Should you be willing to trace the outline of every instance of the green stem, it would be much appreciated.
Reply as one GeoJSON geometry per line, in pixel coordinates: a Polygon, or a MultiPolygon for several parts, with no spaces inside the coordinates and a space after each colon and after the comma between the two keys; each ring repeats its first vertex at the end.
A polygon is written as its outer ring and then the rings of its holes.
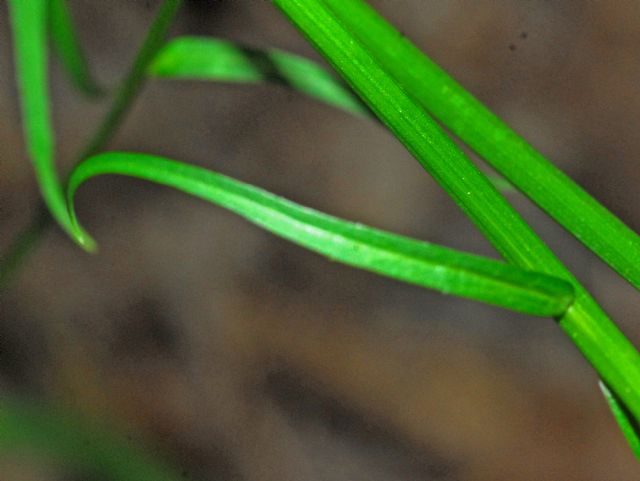
{"type": "MultiPolygon", "coordinates": [[[[165,0],[158,12],[148,32],[143,44],[127,74],[122,81],[114,97],[111,107],[91,138],[76,159],[74,166],[85,158],[102,150],[113,136],[143,85],[146,78],[145,70],[162,45],[172,21],[183,0],[165,0]]],[[[42,203],[29,224],[13,241],[0,260],[0,290],[7,286],[10,281],[20,268],[24,260],[37,246],[45,233],[53,224],[51,217],[42,203]]]]}

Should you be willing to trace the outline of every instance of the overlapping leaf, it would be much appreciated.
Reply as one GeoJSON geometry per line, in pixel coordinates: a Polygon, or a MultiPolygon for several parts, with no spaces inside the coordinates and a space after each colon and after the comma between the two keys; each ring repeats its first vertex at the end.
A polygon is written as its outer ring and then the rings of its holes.
{"type": "MultiPolygon", "coordinates": [[[[274,0],[275,4],[325,57],[423,166],[445,189],[508,261],[526,268],[549,273],[572,282],[576,291],[576,301],[566,313],[558,319],[561,326],[606,382],[619,395],[635,416],[640,417],[640,356],[637,351],[587,292],[498,192],[406,90],[404,82],[390,73],[411,68],[411,58],[402,56],[393,64],[383,63],[375,54],[374,31],[358,32],[347,17],[354,13],[349,7],[354,2],[325,2],[321,0],[274,0]]],[[[385,23],[384,19],[377,17],[376,22],[385,23]]]]}
{"type": "Polygon", "coordinates": [[[339,20],[353,35],[366,41],[369,50],[386,70],[401,83],[403,88],[431,113],[520,190],[530,198],[586,246],[599,256],[635,287],[640,289],[640,237],[560,170],[551,163],[429,58],[363,0],[325,0],[324,4],[333,11],[339,20]]]}

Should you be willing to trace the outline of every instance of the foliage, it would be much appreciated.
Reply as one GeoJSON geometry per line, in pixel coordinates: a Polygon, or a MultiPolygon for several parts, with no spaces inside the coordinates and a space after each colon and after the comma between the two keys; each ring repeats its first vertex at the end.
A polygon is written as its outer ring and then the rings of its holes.
{"type": "MultiPolygon", "coordinates": [[[[440,121],[514,185],[632,284],[640,288],[640,239],[624,224],[543,157],[428,58],[362,0],[273,0],[278,8],[326,58],[349,86],[342,83],[313,62],[279,50],[258,50],[213,38],[183,37],[165,42],[166,32],[180,4],[180,0],[165,0],[133,65],[112,97],[112,107],[79,156],[67,182],[61,182],[55,168],[53,130],[50,119],[47,74],[47,35],[48,29],[73,82],[89,96],[101,93],[86,64],[64,0],[9,0],[24,137],[46,208],[41,211],[0,261],[0,282],[5,282],[53,219],[81,246],[94,251],[95,244],[76,219],[73,198],[80,184],[97,175],[112,174],[132,176],[167,185],[232,210],[257,225],[331,259],[417,285],[538,316],[554,317],[603,380],[603,393],[634,452],[640,457],[637,427],[640,416],[640,355],[585,289],[519,215],[490,180],[464,154],[436,121],[440,121]],[[152,155],[120,152],[101,153],[144,83],[151,78],[178,80],[188,78],[216,81],[253,83],[270,82],[295,90],[359,116],[379,118],[447,192],[508,262],[499,262],[342,220],[298,205],[263,190],[205,169],[152,155]]],[[[0,424],[10,427],[11,413],[0,420],[0,424]]]]}

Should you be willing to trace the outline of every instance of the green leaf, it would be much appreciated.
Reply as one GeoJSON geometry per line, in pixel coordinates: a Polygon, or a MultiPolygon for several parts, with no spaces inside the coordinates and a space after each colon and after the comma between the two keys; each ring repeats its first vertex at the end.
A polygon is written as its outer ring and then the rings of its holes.
{"type": "Polygon", "coordinates": [[[293,242],[338,261],[417,285],[539,316],[558,315],[565,311],[573,300],[573,289],[569,283],[549,276],[535,273],[496,261],[460,252],[342,220],[299,205],[260,189],[211,171],[156,156],[134,153],[112,153],[96,155],[79,164],[70,176],[68,198],[74,220],[73,200],[76,189],[86,180],[97,175],[110,174],[127,175],[170,186],[233,211],[259,226],[293,242]]]}
{"type": "Polygon", "coordinates": [[[47,67],[46,29],[48,0],[8,0],[12,28],[17,80],[22,112],[22,123],[29,156],[34,166],[38,183],[44,200],[52,214],[59,224],[65,230],[85,248],[91,249],[93,245],[91,238],[82,231],[74,227],[70,221],[62,188],[56,173],[54,161],[55,151],[53,130],[50,118],[47,67]]]}
{"type": "Polygon", "coordinates": [[[0,398],[0,452],[5,458],[8,454],[25,452],[48,456],[68,467],[106,479],[121,481],[181,481],[182,477],[163,463],[136,447],[122,435],[116,434],[112,430],[62,409],[37,405],[28,400],[0,398]]]}
{"type": "MultiPolygon", "coordinates": [[[[325,57],[423,166],[444,188],[508,261],[523,268],[547,273],[571,281],[576,293],[576,300],[565,314],[558,318],[558,323],[596,369],[600,375],[622,398],[633,414],[640,417],[640,356],[634,347],[607,316],[593,299],[493,186],[414,99],[390,72],[412,68],[411,58],[400,55],[393,64],[383,66],[374,54],[376,32],[372,30],[353,34],[348,16],[353,15],[352,1],[345,2],[331,1],[331,6],[322,0],[274,0],[275,4],[325,57]]],[[[384,23],[384,19],[378,17],[377,22],[384,23]]]]}
{"type": "Polygon", "coordinates": [[[67,5],[66,0],[49,0],[50,5],[49,20],[51,28],[51,33],[55,49],[67,71],[77,88],[87,95],[94,97],[101,95],[102,92],[90,72],[79,42],[73,23],[71,15],[67,5]]]}
{"type": "Polygon", "coordinates": [[[565,174],[545,158],[437,65],[362,0],[324,0],[326,4],[353,35],[366,40],[367,46],[378,62],[400,82],[402,87],[448,128],[580,241],[600,257],[636,288],[640,288],[640,237],[565,174]]]}
{"type": "Polygon", "coordinates": [[[640,427],[629,411],[619,398],[602,382],[599,383],[600,388],[624,436],[636,457],[640,460],[640,427]]]}
{"type": "Polygon", "coordinates": [[[274,49],[261,50],[241,46],[232,42],[212,38],[198,37],[180,37],[170,41],[160,50],[148,69],[149,75],[164,78],[178,78],[232,82],[255,83],[270,82],[287,86],[326,103],[360,115],[368,114],[366,107],[338,80],[317,64],[302,57],[274,49]]]}

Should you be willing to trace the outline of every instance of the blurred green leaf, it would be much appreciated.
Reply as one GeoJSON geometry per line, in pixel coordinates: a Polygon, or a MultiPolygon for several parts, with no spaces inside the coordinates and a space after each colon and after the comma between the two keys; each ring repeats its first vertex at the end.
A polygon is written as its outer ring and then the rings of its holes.
{"type": "Polygon", "coordinates": [[[160,50],[148,69],[149,75],[162,78],[177,78],[250,83],[268,82],[285,85],[326,103],[360,115],[365,115],[369,112],[356,96],[338,80],[317,64],[302,57],[274,49],[263,50],[244,47],[232,42],[206,37],[178,37],[170,41],[160,50]]]}
{"type": "Polygon", "coordinates": [[[569,283],[549,276],[535,273],[492,260],[460,252],[342,220],[299,205],[260,189],[211,171],[159,157],[145,154],[112,152],[98,155],[85,160],[72,172],[69,183],[68,200],[74,220],[73,200],[76,189],[86,180],[97,175],[116,174],[136,177],[170,186],[226,208],[256,224],[284,238],[343,263],[365,269],[400,280],[452,294],[539,316],[559,315],[567,309],[573,299],[573,291],[569,283]]]}
{"type": "Polygon", "coordinates": [[[49,0],[50,5],[49,20],[53,42],[56,51],[71,78],[78,89],[87,95],[93,97],[101,95],[102,91],[91,74],[81,47],[66,0],[49,0]]]}
{"type": "Polygon", "coordinates": [[[61,463],[68,468],[90,473],[116,481],[182,481],[182,477],[163,462],[143,451],[122,435],[115,433],[113,429],[56,407],[39,405],[24,399],[9,399],[0,397],[0,452],[4,455],[25,452],[47,456],[61,463]]]}

